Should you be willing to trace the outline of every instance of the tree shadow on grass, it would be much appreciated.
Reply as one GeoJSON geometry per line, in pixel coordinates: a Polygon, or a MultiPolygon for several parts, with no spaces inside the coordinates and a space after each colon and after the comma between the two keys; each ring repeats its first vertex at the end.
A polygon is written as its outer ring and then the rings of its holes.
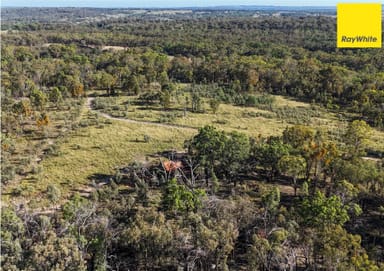
{"type": "Polygon", "coordinates": [[[159,107],[151,105],[145,106],[141,104],[134,104],[139,107],[135,108],[138,110],[147,111],[156,111],[164,113],[180,112],[184,112],[185,109],[181,108],[170,108],[164,109],[163,107],[159,107]]]}
{"type": "Polygon", "coordinates": [[[86,177],[89,181],[88,185],[85,187],[71,189],[75,192],[76,192],[85,197],[89,197],[92,192],[106,185],[110,184],[111,180],[113,179],[113,175],[104,174],[100,173],[96,173],[86,177]]]}
{"type": "Polygon", "coordinates": [[[96,183],[94,184],[99,184],[104,183],[109,184],[111,180],[114,176],[109,174],[95,173],[87,177],[88,180],[93,181],[96,183]]]}
{"type": "Polygon", "coordinates": [[[145,140],[140,138],[135,138],[137,139],[128,140],[128,142],[135,143],[147,143],[149,142],[145,140]]]}

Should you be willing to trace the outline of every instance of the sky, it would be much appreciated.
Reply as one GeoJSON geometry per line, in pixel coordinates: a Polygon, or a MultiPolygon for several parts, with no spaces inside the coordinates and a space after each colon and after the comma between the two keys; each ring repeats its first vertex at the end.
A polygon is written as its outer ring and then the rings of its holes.
{"type": "Polygon", "coordinates": [[[36,7],[105,7],[112,7],[110,8],[120,7],[124,8],[135,7],[145,8],[152,7],[162,7],[166,8],[171,7],[193,7],[216,6],[241,5],[264,5],[287,6],[335,6],[337,2],[370,2],[383,3],[383,0],[347,0],[343,1],[331,0],[252,0],[176,0],[144,0],[140,1],[136,0],[1,0],[1,6],[36,7]]]}

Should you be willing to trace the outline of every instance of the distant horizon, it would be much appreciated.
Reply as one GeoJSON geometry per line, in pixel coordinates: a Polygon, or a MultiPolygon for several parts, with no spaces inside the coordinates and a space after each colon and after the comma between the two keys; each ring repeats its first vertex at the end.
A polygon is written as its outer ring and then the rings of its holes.
{"type": "MultiPolygon", "coordinates": [[[[108,8],[201,8],[208,7],[206,8],[219,7],[241,7],[254,6],[277,7],[336,7],[338,1],[330,0],[309,1],[291,0],[283,0],[261,1],[242,0],[241,2],[236,3],[232,0],[194,0],[190,1],[184,0],[180,1],[172,0],[165,0],[161,1],[157,0],[150,0],[138,2],[138,1],[111,0],[107,2],[103,0],[69,0],[65,1],[61,0],[52,1],[36,0],[32,0],[28,1],[24,0],[3,0],[0,6],[5,8],[20,7],[65,7],[108,8]]],[[[339,2],[360,3],[373,3],[371,2],[380,3],[384,3],[381,1],[348,0],[339,2]]]]}
{"type": "Polygon", "coordinates": [[[250,7],[254,7],[269,8],[267,7],[275,8],[282,7],[282,8],[286,7],[293,8],[336,8],[336,5],[323,5],[319,6],[313,5],[217,5],[207,6],[209,5],[201,6],[63,6],[28,6],[2,5],[1,8],[96,8],[127,9],[177,9],[200,8],[228,8],[243,7],[245,8],[250,7]]]}

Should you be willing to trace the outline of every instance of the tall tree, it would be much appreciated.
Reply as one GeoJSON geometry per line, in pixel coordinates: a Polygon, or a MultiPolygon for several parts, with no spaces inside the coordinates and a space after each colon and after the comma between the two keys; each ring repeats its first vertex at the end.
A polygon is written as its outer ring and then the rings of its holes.
{"type": "Polygon", "coordinates": [[[289,145],[283,143],[281,139],[277,137],[270,137],[266,142],[258,144],[254,146],[253,155],[254,155],[253,159],[257,161],[259,165],[270,171],[270,179],[273,179],[278,170],[278,163],[280,159],[284,156],[289,154],[290,149],[291,149],[289,145]]]}
{"type": "Polygon", "coordinates": [[[278,163],[278,168],[282,173],[286,174],[291,177],[293,181],[294,193],[295,197],[297,194],[297,177],[305,172],[306,166],[306,162],[304,158],[300,156],[288,155],[282,157],[281,158],[278,163]]]}
{"type": "Polygon", "coordinates": [[[223,153],[220,162],[220,168],[222,168],[226,177],[234,181],[234,185],[236,186],[237,182],[235,175],[238,174],[241,169],[244,169],[245,161],[249,157],[250,149],[250,145],[249,138],[244,134],[235,131],[230,133],[226,136],[223,153]]]}
{"type": "Polygon", "coordinates": [[[355,120],[349,124],[345,135],[345,142],[347,146],[347,153],[349,157],[349,158],[353,158],[364,155],[367,142],[370,137],[371,133],[371,128],[365,121],[361,120],[355,120]]]}

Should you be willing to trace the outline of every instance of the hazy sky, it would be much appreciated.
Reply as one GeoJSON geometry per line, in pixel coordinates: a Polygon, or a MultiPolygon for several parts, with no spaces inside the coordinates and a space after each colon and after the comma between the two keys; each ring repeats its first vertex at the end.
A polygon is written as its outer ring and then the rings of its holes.
{"type": "Polygon", "coordinates": [[[337,2],[370,2],[383,3],[383,0],[367,0],[347,0],[343,1],[331,0],[252,0],[199,0],[143,0],[141,1],[135,0],[76,0],[6,0],[1,0],[1,6],[22,6],[53,7],[57,6],[74,7],[181,7],[204,6],[236,5],[272,5],[295,6],[335,6],[337,2]]]}

